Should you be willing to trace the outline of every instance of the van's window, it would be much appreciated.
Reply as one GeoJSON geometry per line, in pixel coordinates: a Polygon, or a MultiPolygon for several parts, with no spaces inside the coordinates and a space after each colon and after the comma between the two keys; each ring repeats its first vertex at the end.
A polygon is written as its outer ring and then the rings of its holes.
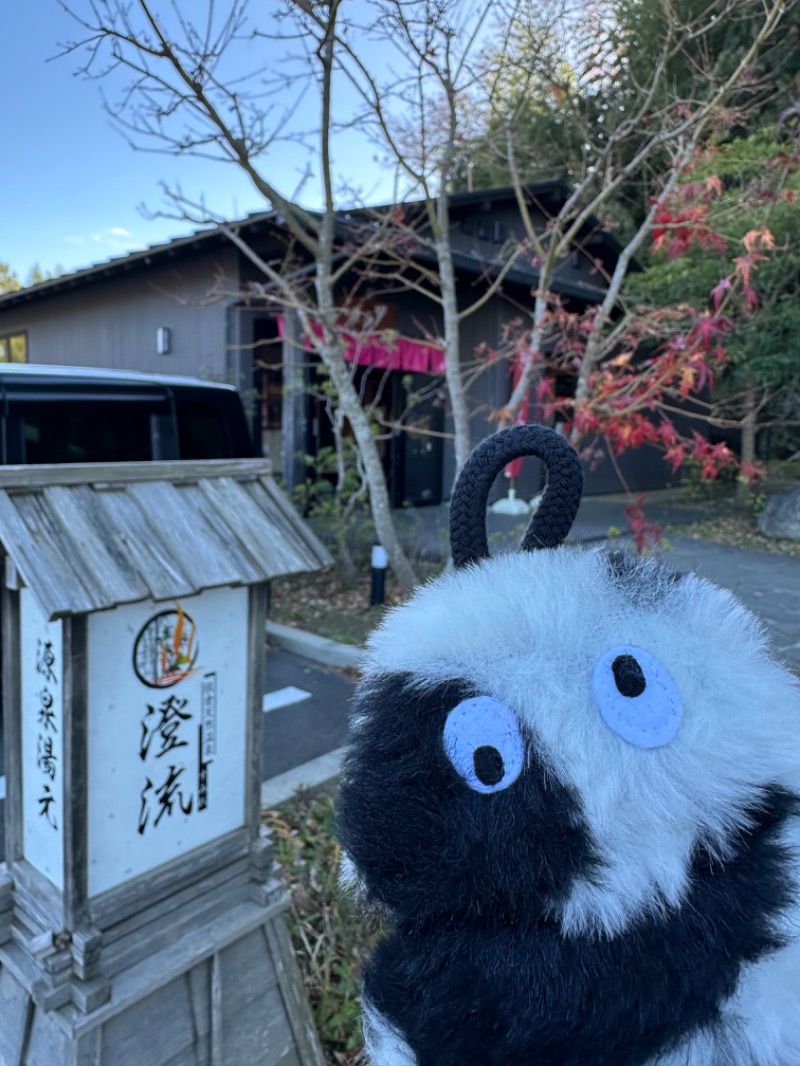
{"type": "Polygon", "coordinates": [[[232,453],[223,415],[218,406],[203,400],[181,399],[177,407],[179,451],[181,460],[200,460],[226,458],[232,453]]]}
{"type": "Polygon", "coordinates": [[[16,437],[17,448],[9,448],[9,452],[22,448],[20,457],[9,455],[9,460],[34,464],[139,461],[153,460],[152,419],[157,418],[158,408],[155,404],[114,401],[71,400],[60,396],[59,402],[47,401],[42,402],[30,401],[10,405],[10,438],[16,437]]]}
{"type": "Polygon", "coordinates": [[[27,360],[27,336],[25,332],[4,336],[0,336],[0,362],[8,362],[25,363],[27,360]]]}

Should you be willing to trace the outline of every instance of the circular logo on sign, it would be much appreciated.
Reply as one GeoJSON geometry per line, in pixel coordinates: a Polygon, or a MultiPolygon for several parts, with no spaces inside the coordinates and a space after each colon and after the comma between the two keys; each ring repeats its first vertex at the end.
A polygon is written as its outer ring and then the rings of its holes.
{"type": "Polygon", "coordinates": [[[148,687],[161,688],[173,686],[196,672],[195,662],[197,658],[196,626],[194,621],[177,602],[175,609],[161,612],[151,617],[141,629],[135,641],[133,651],[133,667],[138,678],[148,687]]]}

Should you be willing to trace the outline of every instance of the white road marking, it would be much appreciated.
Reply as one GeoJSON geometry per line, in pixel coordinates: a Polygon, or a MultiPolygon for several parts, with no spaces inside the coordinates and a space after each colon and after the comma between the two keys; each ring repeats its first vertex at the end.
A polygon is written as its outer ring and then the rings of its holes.
{"type": "Polygon", "coordinates": [[[301,702],[312,697],[311,693],[294,686],[288,686],[278,690],[265,694],[263,698],[263,712],[269,712],[287,706],[301,702]]]}
{"type": "Polygon", "coordinates": [[[4,776],[0,776],[0,800],[4,800],[6,795],[6,785],[4,776]]]}

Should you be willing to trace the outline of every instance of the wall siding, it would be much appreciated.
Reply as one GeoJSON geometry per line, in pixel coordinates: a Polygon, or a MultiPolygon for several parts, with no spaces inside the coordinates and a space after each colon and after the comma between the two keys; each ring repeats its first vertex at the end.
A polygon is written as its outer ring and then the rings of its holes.
{"type": "Polygon", "coordinates": [[[194,376],[226,380],[229,362],[226,350],[226,309],[232,299],[207,300],[216,278],[221,274],[232,279],[229,288],[233,291],[237,274],[237,257],[234,249],[225,248],[206,253],[195,251],[189,257],[106,279],[0,312],[0,334],[27,332],[29,363],[99,367],[194,376]],[[156,354],[156,328],[168,327],[172,334],[172,352],[168,355],[156,354]]]}
{"type": "MultiPolygon", "coordinates": [[[[469,254],[477,263],[488,264],[503,256],[504,249],[525,238],[525,232],[515,204],[487,204],[488,210],[482,211],[478,209],[464,215],[452,229],[451,238],[454,250],[469,254]]],[[[582,250],[578,241],[573,247],[573,251],[562,260],[555,273],[553,286],[556,291],[560,284],[571,286],[587,286],[600,292],[604,290],[607,279],[595,260],[597,251],[582,250]]],[[[531,221],[538,232],[543,232],[549,220],[535,207],[530,206],[531,221]]],[[[524,256],[520,266],[527,266],[524,256]]],[[[612,269],[610,261],[604,269],[612,269]]]]}

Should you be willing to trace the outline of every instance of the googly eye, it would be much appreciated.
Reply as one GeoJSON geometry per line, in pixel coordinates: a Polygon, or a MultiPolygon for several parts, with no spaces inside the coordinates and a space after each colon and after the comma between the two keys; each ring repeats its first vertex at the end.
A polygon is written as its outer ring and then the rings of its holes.
{"type": "Polygon", "coordinates": [[[456,770],[470,788],[479,793],[494,793],[508,788],[519,776],[525,761],[525,749],[518,718],[506,705],[490,696],[477,696],[462,701],[449,713],[444,730],[444,746],[446,754],[456,770]]]}
{"type": "Polygon", "coordinates": [[[638,747],[648,749],[660,747],[672,740],[677,732],[683,712],[681,698],[676,686],[666,668],[654,657],[642,648],[626,645],[610,649],[601,656],[594,667],[592,683],[594,696],[604,722],[626,741],[638,747]]]}

